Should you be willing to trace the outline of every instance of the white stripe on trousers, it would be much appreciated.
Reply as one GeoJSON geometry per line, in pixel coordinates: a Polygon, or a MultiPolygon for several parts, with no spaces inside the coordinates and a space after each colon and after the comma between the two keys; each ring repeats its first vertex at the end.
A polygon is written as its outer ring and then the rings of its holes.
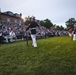
{"type": "Polygon", "coordinates": [[[76,34],[73,34],[73,41],[75,41],[76,39],[76,34]]]}
{"type": "Polygon", "coordinates": [[[37,47],[36,36],[36,34],[32,34],[31,36],[32,40],[32,43],[34,47],[37,47]]]}

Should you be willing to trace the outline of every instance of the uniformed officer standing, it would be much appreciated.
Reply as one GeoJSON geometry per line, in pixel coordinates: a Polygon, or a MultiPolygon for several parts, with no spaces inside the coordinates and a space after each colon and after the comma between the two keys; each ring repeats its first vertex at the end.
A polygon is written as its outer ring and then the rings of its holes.
{"type": "Polygon", "coordinates": [[[32,44],[34,47],[37,47],[36,36],[36,27],[38,26],[39,28],[39,25],[35,22],[35,18],[31,18],[31,23],[29,25],[26,29],[26,32],[30,27],[31,32],[32,44]]]}
{"type": "Polygon", "coordinates": [[[73,41],[76,41],[76,23],[74,26],[73,37],[73,41]]]}

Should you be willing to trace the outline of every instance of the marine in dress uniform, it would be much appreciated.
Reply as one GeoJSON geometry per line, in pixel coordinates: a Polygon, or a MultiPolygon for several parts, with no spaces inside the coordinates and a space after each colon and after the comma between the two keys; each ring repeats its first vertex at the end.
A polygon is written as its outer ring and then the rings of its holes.
{"type": "Polygon", "coordinates": [[[38,27],[40,26],[36,23],[38,22],[35,22],[35,18],[31,18],[31,22],[27,28],[26,27],[26,32],[30,27],[31,32],[32,44],[34,47],[37,47],[36,34],[36,29],[37,25],[38,27]]]}
{"type": "Polygon", "coordinates": [[[74,26],[73,38],[73,41],[76,41],[76,23],[74,26]]]}

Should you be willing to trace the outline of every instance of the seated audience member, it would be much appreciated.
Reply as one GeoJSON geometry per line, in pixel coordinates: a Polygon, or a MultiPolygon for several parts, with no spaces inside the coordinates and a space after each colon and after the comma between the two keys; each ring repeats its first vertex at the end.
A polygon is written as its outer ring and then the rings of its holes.
{"type": "Polygon", "coordinates": [[[9,33],[9,37],[10,37],[12,42],[15,40],[13,39],[17,39],[16,35],[14,31],[15,30],[11,30],[9,33]]]}
{"type": "Polygon", "coordinates": [[[5,30],[4,29],[2,36],[3,34],[4,39],[5,37],[5,42],[8,43],[9,41],[8,37],[9,35],[7,31],[5,30]]]}
{"type": "Polygon", "coordinates": [[[5,40],[3,36],[2,35],[2,30],[0,30],[0,43],[3,43],[4,39],[5,40]]]}

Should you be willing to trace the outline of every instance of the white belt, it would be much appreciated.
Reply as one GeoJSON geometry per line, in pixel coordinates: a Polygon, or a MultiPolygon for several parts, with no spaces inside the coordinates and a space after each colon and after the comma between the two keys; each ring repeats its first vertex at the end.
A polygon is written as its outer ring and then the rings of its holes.
{"type": "Polygon", "coordinates": [[[31,30],[33,29],[37,29],[35,28],[31,28],[31,30]]]}

